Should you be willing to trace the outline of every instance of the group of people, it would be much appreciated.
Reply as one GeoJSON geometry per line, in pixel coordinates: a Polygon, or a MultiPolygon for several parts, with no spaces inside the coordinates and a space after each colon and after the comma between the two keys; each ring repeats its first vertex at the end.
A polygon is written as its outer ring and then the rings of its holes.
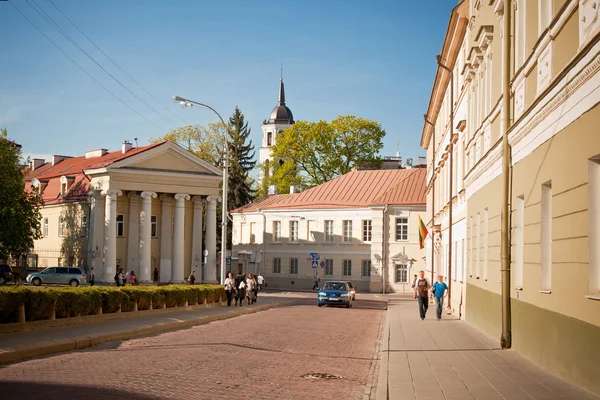
{"type": "Polygon", "coordinates": [[[235,298],[235,306],[242,306],[244,301],[247,300],[247,304],[250,305],[257,302],[258,293],[261,292],[265,283],[264,277],[260,274],[257,276],[250,273],[246,275],[239,269],[234,279],[232,272],[228,272],[227,277],[224,282],[224,287],[226,292],[228,308],[230,307],[233,299],[235,298]]]}
{"type": "Polygon", "coordinates": [[[137,278],[134,271],[133,270],[129,272],[125,273],[123,268],[120,268],[116,274],[114,278],[115,282],[116,282],[117,286],[125,286],[126,284],[137,285],[137,278]]]}
{"type": "Polygon", "coordinates": [[[419,313],[421,320],[425,319],[429,304],[429,298],[433,296],[436,306],[436,314],[438,322],[441,319],[444,299],[448,294],[448,286],[443,281],[443,276],[438,276],[437,281],[432,286],[426,278],[424,271],[420,271],[419,276],[415,275],[412,287],[414,290],[413,298],[418,299],[419,313]]]}

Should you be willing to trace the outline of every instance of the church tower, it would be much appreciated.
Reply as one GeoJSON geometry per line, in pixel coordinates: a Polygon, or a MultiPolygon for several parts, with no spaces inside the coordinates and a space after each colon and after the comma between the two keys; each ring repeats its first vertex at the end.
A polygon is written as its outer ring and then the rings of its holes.
{"type": "MultiPolygon", "coordinates": [[[[291,127],[294,123],[293,115],[291,111],[285,104],[285,95],[283,79],[280,79],[278,104],[271,112],[269,120],[264,120],[261,127],[263,132],[262,145],[259,150],[259,163],[262,165],[271,158],[271,146],[276,143],[277,138],[277,134],[287,128],[291,127]]],[[[262,181],[264,172],[261,168],[260,179],[262,181]]],[[[269,167],[269,174],[273,170],[269,167]]]]}

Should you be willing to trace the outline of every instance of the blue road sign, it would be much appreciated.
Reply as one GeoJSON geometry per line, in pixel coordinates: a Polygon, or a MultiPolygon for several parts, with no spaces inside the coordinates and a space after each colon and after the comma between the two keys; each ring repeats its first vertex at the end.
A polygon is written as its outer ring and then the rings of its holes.
{"type": "Polygon", "coordinates": [[[312,261],[312,268],[317,268],[319,266],[319,262],[315,260],[316,261],[312,261]]]}
{"type": "Polygon", "coordinates": [[[310,253],[311,261],[319,261],[320,259],[320,254],[318,253],[310,253]]]}

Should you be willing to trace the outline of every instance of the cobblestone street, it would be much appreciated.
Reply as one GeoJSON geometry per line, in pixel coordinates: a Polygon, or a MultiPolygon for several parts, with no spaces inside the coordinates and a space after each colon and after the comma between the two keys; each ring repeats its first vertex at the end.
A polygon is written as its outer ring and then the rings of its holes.
{"type": "Polygon", "coordinates": [[[385,303],[380,301],[357,299],[354,308],[317,308],[312,294],[296,294],[289,304],[279,308],[164,334],[125,341],[110,342],[84,350],[40,358],[3,367],[0,378],[3,389],[3,399],[113,398],[144,399],[160,398],[181,399],[289,399],[362,398],[369,393],[371,385],[376,385],[377,346],[385,303]]]}

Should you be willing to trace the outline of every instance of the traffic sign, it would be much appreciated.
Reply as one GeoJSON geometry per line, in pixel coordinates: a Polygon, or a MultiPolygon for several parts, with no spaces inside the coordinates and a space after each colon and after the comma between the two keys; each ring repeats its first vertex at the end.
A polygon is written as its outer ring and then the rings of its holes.
{"type": "Polygon", "coordinates": [[[320,267],[323,268],[325,267],[325,262],[323,261],[320,262],[320,267]]]}
{"type": "Polygon", "coordinates": [[[315,260],[316,261],[312,261],[312,268],[317,268],[319,264],[319,262],[315,260]]]}
{"type": "Polygon", "coordinates": [[[226,257],[226,266],[229,267],[231,266],[231,259],[230,257],[226,257]]]}
{"type": "Polygon", "coordinates": [[[320,254],[318,253],[310,253],[311,261],[319,261],[320,259],[320,254]]]}

